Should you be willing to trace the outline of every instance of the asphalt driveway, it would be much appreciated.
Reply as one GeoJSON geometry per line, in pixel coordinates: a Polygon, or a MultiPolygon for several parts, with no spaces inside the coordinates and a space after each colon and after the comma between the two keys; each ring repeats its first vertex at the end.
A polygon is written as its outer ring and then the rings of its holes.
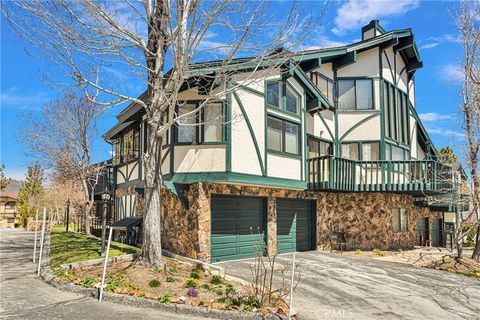
{"type": "MultiPolygon", "coordinates": [[[[411,267],[397,263],[381,261],[375,261],[320,252],[303,252],[296,254],[298,268],[302,278],[294,294],[293,307],[301,319],[423,319],[480,319],[480,280],[442,271],[411,267]]],[[[224,267],[227,273],[248,280],[252,279],[250,269],[253,259],[217,263],[217,265],[224,267]]],[[[283,265],[291,265],[292,254],[278,255],[277,261],[279,268],[283,265]]],[[[277,275],[275,278],[278,285],[281,278],[277,275]]]]}

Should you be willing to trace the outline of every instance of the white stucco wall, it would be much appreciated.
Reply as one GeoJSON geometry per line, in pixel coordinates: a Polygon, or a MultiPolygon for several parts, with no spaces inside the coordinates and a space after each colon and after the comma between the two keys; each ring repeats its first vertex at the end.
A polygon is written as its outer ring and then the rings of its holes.
{"type": "Polygon", "coordinates": [[[117,179],[116,184],[123,183],[129,181],[138,179],[139,177],[138,172],[139,170],[138,161],[135,161],[128,163],[117,167],[117,179]]]}
{"type": "MultiPolygon", "coordinates": [[[[380,113],[375,112],[375,116],[366,121],[353,130],[345,136],[342,140],[346,141],[359,140],[380,140],[380,113]]],[[[343,113],[339,113],[338,119],[339,133],[339,139],[349,130],[361,121],[372,115],[372,112],[357,112],[345,113],[341,112],[343,113]]]]}
{"type": "Polygon", "coordinates": [[[209,172],[224,171],[226,170],[225,163],[226,149],[225,145],[180,145],[174,147],[174,164],[173,166],[174,172],[209,172]]]}
{"type": "Polygon", "coordinates": [[[307,112],[306,119],[306,126],[307,134],[313,135],[331,141],[334,139],[335,128],[334,121],[334,113],[329,110],[325,110],[320,112],[325,120],[326,126],[322,121],[318,113],[311,114],[307,112]],[[331,136],[327,128],[327,125],[330,130],[333,136],[331,136]]]}
{"type": "Polygon", "coordinates": [[[333,80],[334,76],[332,67],[332,63],[324,63],[326,64],[321,64],[315,71],[320,73],[329,78],[333,80]]]}
{"type": "Polygon", "coordinates": [[[374,48],[357,54],[357,61],[354,63],[344,67],[337,70],[337,77],[374,77],[379,76],[379,67],[378,48],[374,48]]]}
{"type": "Polygon", "coordinates": [[[301,159],[293,158],[291,157],[274,154],[269,153],[267,156],[267,168],[269,177],[274,177],[287,179],[300,180],[301,178],[301,159]]]}

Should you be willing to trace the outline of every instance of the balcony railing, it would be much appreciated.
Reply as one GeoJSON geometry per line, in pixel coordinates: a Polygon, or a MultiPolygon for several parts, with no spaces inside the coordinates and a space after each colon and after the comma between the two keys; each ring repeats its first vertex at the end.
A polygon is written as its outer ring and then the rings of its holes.
{"type": "Polygon", "coordinates": [[[427,194],[443,193],[452,188],[445,165],[432,160],[365,161],[357,161],[331,156],[323,156],[307,160],[308,168],[308,183],[309,189],[316,190],[359,191],[379,191],[410,192],[414,193],[423,192],[427,194]]]}

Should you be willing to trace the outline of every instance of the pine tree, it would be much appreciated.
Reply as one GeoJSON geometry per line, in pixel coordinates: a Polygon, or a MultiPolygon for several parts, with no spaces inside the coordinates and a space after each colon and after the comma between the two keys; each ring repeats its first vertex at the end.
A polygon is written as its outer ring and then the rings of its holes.
{"type": "Polygon", "coordinates": [[[5,166],[3,165],[1,165],[0,168],[0,191],[4,191],[9,185],[11,181],[11,179],[6,177],[4,173],[5,166]]]}
{"type": "Polygon", "coordinates": [[[25,228],[27,224],[28,217],[34,216],[36,208],[38,208],[41,203],[42,198],[44,193],[43,186],[43,172],[39,164],[35,164],[28,167],[26,175],[21,187],[18,198],[17,204],[21,219],[21,223],[25,228]]]}

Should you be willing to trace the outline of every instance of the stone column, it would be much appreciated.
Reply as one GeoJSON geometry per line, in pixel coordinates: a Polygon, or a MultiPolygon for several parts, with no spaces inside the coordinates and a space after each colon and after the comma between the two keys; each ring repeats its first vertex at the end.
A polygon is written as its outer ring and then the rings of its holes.
{"type": "Polygon", "coordinates": [[[277,218],[276,201],[276,197],[272,196],[268,196],[267,205],[267,232],[268,236],[267,243],[267,252],[269,256],[274,256],[277,252],[277,218]]]}
{"type": "MultiPolygon", "coordinates": [[[[193,196],[194,203],[191,210],[195,210],[195,213],[198,220],[198,244],[197,259],[202,260],[200,261],[210,262],[210,255],[211,243],[210,239],[211,231],[211,218],[210,195],[208,191],[202,183],[198,183],[195,187],[196,190],[194,191],[193,196]]],[[[195,239],[191,239],[191,241],[195,241],[195,239]]]]}

